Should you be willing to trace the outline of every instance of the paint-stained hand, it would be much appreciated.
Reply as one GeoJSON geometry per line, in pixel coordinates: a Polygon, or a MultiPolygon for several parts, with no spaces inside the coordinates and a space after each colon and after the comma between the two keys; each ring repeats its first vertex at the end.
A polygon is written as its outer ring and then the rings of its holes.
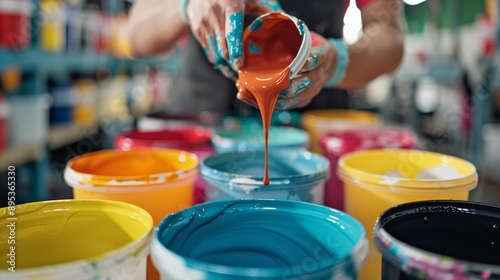
{"type": "Polygon", "coordinates": [[[204,50],[209,61],[227,77],[235,79],[237,76],[237,72],[244,62],[243,51],[243,18],[244,14],[249,14],[260,15],[277,9],[281,9],[278,2],[274,1],[258,0],[189,0],[188,4],[186,8],[186,12],[192,32],[204,50]]]}

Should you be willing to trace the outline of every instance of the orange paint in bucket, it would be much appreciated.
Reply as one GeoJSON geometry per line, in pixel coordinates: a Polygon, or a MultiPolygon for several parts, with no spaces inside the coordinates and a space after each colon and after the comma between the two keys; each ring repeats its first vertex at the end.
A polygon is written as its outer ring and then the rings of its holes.
{"type": "MultiPolygon", "coordinates": [[[[79,156],[69,161],[65,169],[64,178],[68,185],[72,187],[75,199],[100,199],[120,201],[136,205],[151,213],[155,227],[168,214],[176,212],[193,205],[194,182],[198,175],[198,158],[193,154],[179,150],[169,149],[139,149],[130,151],[107,150],[95,152],[79,156]]],[[[148,279],[158,279],[158,275],[148,258],[148,279]]]]}

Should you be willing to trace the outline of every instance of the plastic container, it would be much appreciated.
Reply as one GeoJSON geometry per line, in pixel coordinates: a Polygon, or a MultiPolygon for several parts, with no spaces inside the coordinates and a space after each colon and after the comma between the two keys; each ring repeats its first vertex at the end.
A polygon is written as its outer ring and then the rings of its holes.
{"type": "Polygon", "coordinates": [[[376,224],[374,234],[377,247],[383,255],[382,280],[416,279],[500,279],[500,260],[497,246],[500,242],[499,226],[500,216],[500,207],[475,202],[453,201],[423,201],[404,204],[394,207],[381,214],[376,224]]]}
{"type": "Polygon", "coordinates": [[[357,221],[345,213],[314,204],[292,201],[266,200],[236,200],[211,202],[189,208],[169,216],[159,225],[152,243],[152,258],[163,279],[181,279],[185,280],[204,279],[264,279],[268,280],[299,279],[321,280],[326,279],[356,279],[357,272],[362,265],[367,253],[367,242],[364,229],[357,221]]]}
{"type": "Polygon", "coordinates": [[[141,149],[130,151],[106,150],[86,154],[76,157],[68,162],[64,174],[65,182],[73,188],[74,199],[105,199],[121,201],[133,204],[143,208],[151,214],[156,226],[166,215],[183,209],[192,205],[193,184],[198,172],[197,168],[198,158],[193,154],[178,150],[156,149],[141,149]]]}
{"type": "Polygon", "coordinates": [[[72,87],[68,86],[60,86],[51,88],[52,103],[50,110],[50,124],[62,124],[72,122],[73,118],[73,108],[75,104],[75,93],[72,87]]]}
{"type": "MultiPolygon", "coordinates": [[[[217,152],[264,150],[264,137],[262,125],[251,124],[249,125],[244,125],[234,129],[228,129],[216,130],[213,135],[212,140],[214,148],[217,152]]],[[[309,149],[309,137],[308,133],[300,129],[288,127],[271,126],[269,132],[268,145],[270,151],[278,149],[309,149]]]]}
{"type": "Polygon", "coordinates": [[[44,51],[49,52],[58,53],[63,51],[65,46],[66,38],[65,40],[66,30],[65,24],[66,20],[64,10],[62,6],[58,1],[52,0],[42,0],[40,7],[41,7],[40,14],[40,26],[39,30],[40,34],[40,46],[44,51]]]}
{"type": "Polygon", "coordinates": [[[200,174],[207,184],[205,193],[207,201],[227,199],[258,198],[295,200],[323,204],[324,185],[329,175],[329,163],[327,159],[319,155],[302,150],[282,150],[272,151],[269,155],[269,167],[270,183],[267,187],[263,185],[264,161],[264,151],[233,152],[229,153],[215,154],[206,158],[200,165],[200,174]]]}
{"type": "Polygon", "coordinates": [[[146,258],[150,251],[150,244],[154,229],[152,217],[141,208],[125,203],[109,201],[65,200],[20,204],[14,207],[0,209],[0,237],[5,241],[0,243],[0,279],[7,280],[47,279],[58,280],[78,279],[87,280],[101,280],[146,279],[146,258]],[[8,244],[7,240],[13,236],[15,241],[8,244]],[[14,272],[7,270],[15,265],[14,272]]]}
{"type": "Polygon", "coordinates": [[[6,99],[11,112],[7,124],[7,135],[9,144],[39,144],[46,143],[48,136],[48,126],[49,122],[48,118],[49,114],[50,100],[49,96],[40,94],[38,95],[9,95],[6,99]]]}
{"type": "Polygon", "coordinates": [[[343,183],[338,177],[336,173],[338,161],[340,157],[351,152],[363,150],[376,149],[409,149],[416,148],[418,140],[417,136],[411,132],[388,128],[374,128],[370,129],[352,129],[326,133],[320,137],[320,143],[323,153],[329,160],[332,175],[326,184],[325,191],[325,205],[343,211],[344,207],[344,196],[343,183]]]}
{"type": "Polygon", "coordinates": [[[32,18],[33,7],[30,1],[22,0],[0,0],[0,47],[16,50],[24,49],[30,46],[32,36],[31,33],[31,16],[32,18]]]}
{"type": "MultiPolygon", "coordinates": [[[[214,151],[210,142],[211,136],[211,130],[201,126],[193,126],[191,127],[179,128],[157,131],[149,131],[145,132],[136,130],[131,131],[120,134],[115,138],[115,147],[124,151],[142,148],[170,148],[183,150],[194,154],[198,157],[200,161],[211,155],[214,151]]],[[[205,198],[205,183],[201,177],[198,177],[195,182],[194,199],[194,204],[198,204],[204,202],[205,198]]]]}
{"type": "Polygon", "coordinates": [[[319,141],[321,136],[322,135],[327,132],[357,128],[365,128],[372,127],[379,124],[379,117],[375,114],[370,112],[354,110],[333,110],[314,110],[306,112],[302,115],[302,121],[301,119],[302,127],[310,134],[311,140],[311,151],[318,153],[322,152],[319,141]]]}
{"type": "MultiPolygon", "coordinates": [[[[467,200],[470,191],[476,187],[478,178],[475,166],[465,160],[447,155],[436,153],[414,150],[372,150],[350,153],[340,158],[338,166],[338,176],[344,182],[345,200],[345,211],[361,222],[367,231],[372,229],[379,215],[387,209],[393,206],[413,201],[446,199],[467,200]]],[[[360,273],[360,279],[372,279],[381,274],[381,257],[371,241],[370,250],[365,267],[360,273]]]]}
{"type": "Polygon", "coordinates": [[[67,16],[66,18],[65,35],[65,50],[69,52],[77,52],[81,50],[81,44],[83,33],[83,16],[79,8],[71,5],[72,4],[65,4],[65,12],[67,16]]]}
{"type": "Polygon", "coordinates": [[[89,80],[82,80],[75,83],[74,91],[75,97],[75,106],[73,110],[73,118],[76,123],[84,127],[91,126],[98,122],[97,103],[97,88],[93,82],[89,80]]]}

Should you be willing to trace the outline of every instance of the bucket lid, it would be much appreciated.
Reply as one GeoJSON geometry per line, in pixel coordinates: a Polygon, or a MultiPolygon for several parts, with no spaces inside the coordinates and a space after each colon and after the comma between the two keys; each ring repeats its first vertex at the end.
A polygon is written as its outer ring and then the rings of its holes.
{"type": "Polygon", "coordinates": [[[210,140],[212,135],[212,131],[206,127],[198,126],[187,126],[168,129],[164,129],[157,131],[146,131],[134,130],[118,135],[115,140],[115,147],[124,150],[128,150],[139,147],[160,147],[187,150],[207,150],[211,149],[211,145],[210,140]]]}
{"type": "Polygon", "coordinates": [[[387,192],[404,194],[424,194],[431,195],[438,191],[448,193],[458,193],[473,190],[477,185],[478,175],[475,166],[469,162],[453,156],[431,152],[409,149],[390,150],[374,149],[376,150],[356,151],[342,156],[339,160],[337,174],[342,181],[361,187],[387,192]]]}
{"type": "Polygon", "coordinates": [[[328,132],[321,137],[320,142],[325,151],[330,154],[341,155],[353,151],[371,149],[400,149],[404,148],[406,149],[415,148],[418,141],[416,135],[411,132],[401,130],[385,128],[368,128],[366,129],[356,129],[344,130],[333,132],[328,132]]]}
{"type": "Polygon", "coordinates": [[[33,11],[34,7],[29,1],[15,0],[1,0],[0,3],[0,12],[3,13],[9,13],[18,14],[26,16],[30,16],[33,11]]]}
{"type": "MultiPolygon", "coordinates": [[[[408,274],[423,279],[498,279],[500,275],[500,266],[491,264],[468,261],[455,257],[435,253],[434,249],[426,250],[410,245],[410,241],[404,242],[395,236],[394,231],[387,228],[388,224],[392,222],[391,228],[402,224],[396,224],[398,220],[412,215],[416,217],[403,223],[421,228],[417,221],[421,221],[423,215],[428,217],[427,223],[432,223],[433,218],[432,214],[437,213],[445,215],[471,215],[471,220],[476,221],[482,217],[488,217],[493,224],[485,221],[477,222],[484,223],[488,230],[497,231],[500,223],[496,223],[500,218],[500,207],[477,202],[448,200],[432,200],[427,201],[410,202],[392,207],[383,212],[378,218],[373,233],[375,244],[386,260],[408,274]]],[[[442,234],[441,238],[453,240],[449,242],[461,242],[451,235],[455,234],[455,229],[453,234],[442,234]]],[[[474,227],[463,233],[469,236],[466,232],[481,230],[474,227]]],[[[434,239],[437,233],[433,231],[428,233],[434,239]]],[[[489,247],[491,240],[484,240],[489,247]]],[[[446,219],[450,216],[446,216],[441,219],[446,219]]],[[[456,247],[461,246],[457,243],[456,247]]]]}

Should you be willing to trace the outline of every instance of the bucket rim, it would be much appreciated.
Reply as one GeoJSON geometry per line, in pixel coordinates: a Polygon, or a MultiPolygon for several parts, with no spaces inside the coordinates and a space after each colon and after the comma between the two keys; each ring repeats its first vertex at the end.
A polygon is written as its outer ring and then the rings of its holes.
{"type": "Polygon", "coordinates": [[[249,198],[247,199],[235,199],[219,200],[202,203],[175,213],[169,214],[158,226],[153,237],[151,254],[153,259],[161,258],[165,254],[174,256],[190,263],[190,268],[199,269],[209,273],[242,276],[254,275],[258,273],[257,277],[281,277],[294,267],[264,268],[260,268],[242,267],[214,264],[184,257],[166,248],[159,239],[159,235],[165,230],[165,226],[168,225],[169,219],[184,212],[215,205],[225,205],[223,211],[239,203],[261,203],[263,209],[267,206],[276,208],[276,205],[285,205],[291,208],[296,208],[300,207],[304,210],[316,211],[317,214],[321,210],[335,212],[338,218],[341,217],[348,219],[350,223],[358,228],[361,234],[357,238],[356,243],[352,245],[352,251],[336,261],[332,257],[326,261],[320,262],[319,267],[314,271],[319,272],[329,269],[335,272],[340,271],[354,265],[356,272],[360,270],[367,258],[369,245],[365,229],[360,222],[350,215],[342,211],[325,206],[307,202],[278,199],[257,199],[249,198]]]}
{"type": "MultiPolygon", "coordinates": [[[[71,261],[52,265],[22,269],[16,268],[16,273],[0,271],[0,278],[8,275],[8,279],[24,279],[27,277],[40,277],[40,275],[51,275],[57,279],[68,279],[66,278],[59,278],[83,273],[87,276],[97,275],[101,272],[111,269],[116,263],[116,259],[121,259],[124,263],[128,257],[139,258],[145,258],[150,252],[150,243],[153,237],[155,229],[152,216],[145,210],[135,205],[119,201],[95,199],[60,199],[58,200],[53,200],[32,202],[16,205],[16,215],[18,215],[18,208],[28,208],[31,212],[36,209],[32,207],[44,207],[48,205],[61,205],[76,204],[85,205],[89,204],[94,205],[102,205],[113,206],[113,209],[119,208],[126,209],[139,213],[145,220],[146,224],[150,224],[150,230],[145,230],[144,234],[133,241],[127,244],[103,254],[82,260],[71,261]]],[[[7,210],[8,206],[0,209],[0,216],[5,216],[9,213],[7,210]],[[5,212],[1,215],[2,210],[5,212]]]]}
{"type": "Polygon", "coordinates": [[[103,150],[89,153],[78,156],[70,160],[66,165],[64,172],[64,179],[69,186],[76,189],[84,189],[94,191],[103,191],[116,189],[117,192],[134,192],[138,190],[145,190],[162,188],[184,183],[187,181],[195,180],[198,174],[198,169],[199,159],[195,154],[177,149],[151,148],[139,148],[128,151],[114,150],[103,150]],[[155,152],[170,153],[175,153],[180,155],[184,155],[193,161],[193,165],[181,170],[153,174],[133,176],[122,176],[96,175],[77,171],[73,167],[75,163],[81,160],[87,160],[89,157],[101,154],[114,154],[137,153],[145,153],[155,152]],[[122,187],[133,187],[125,189],[122,187]]]}
{"type": "Polygon", "coordinates": [[[307,187],[329,178],[330,174],[330,162],[322,155],[302,149],[298,150],[294,149],[280,149],[273,152],[293,154],[306,158],[308,157],[317,161],[317,170],[311,173],[307,174],[280,176],[271,177],[270,183],[267,187],[263,183],[263,175],[246,175],[222,171],[207,165],[207,161],[214,160],[219,160],[236,155],[242,158],[246,158],[246,155],[251,154],[260,153],[264,154],[264,152],[259,150],[242,152],[236,151],[220,153],[212,155],[204,159],[200,165],[200,174],[205,181],[214,183],[218,187],[223,184],[232,189],[253,190],[258,189],[263,191],[268,190],[272,191],[285,188],[288,189],[292,188],[307,187]]]}
{"type": "Polygon", "coordinates": [[[372,112],[364,110],[352,109],[316,109],[307,111],[302,114],[301,123],[303,124],[312,126],[320,124],[321,125],[328,124],[324,122],[326,122],[334,120],[340,122],[345,122],[349,123],[354,122],[358,123],[357,118],[351,118],[339,117],[342,115],[362,115],[369,118],[366,119],[371,120],[367,124],[371,125],[380,123],[380,118],[379,114],[372,112]],[[328,114],[338,115],[338,117],[328,117],[323,115],[328,114]],[[316,122],[312,123],[313,119],[316,122]]]}
{"type": "Polygon", "coordinates": [[[492,204],[473,201],[449,200],[425,200],[405,203],[391,207],[380,214],[375,224],[373,231],[373,239],[376,246],[379,251],[387,260],[407,273],[411,273],[417,270],[432,268],[433,277],[443,278],[447,279],[457,273],[462,276],[472,274],[483,277],[480,279],[489,279],[490,274],[500,275],[500,266],[496,265],[463,260],[449,256],[442,255],[427,251],[410,245],[400,241],[384,229],[384,225],[389,218],[391,220],[398,217],[386,216],[393,212],[400,213],[399,209],[405,209],[410,210],[419,207],[433,207],[433,204],[454,206],[461,205],[470,207],[471,206],[485,208],[496,209],[500,217],[500,208],[492,204]]]}
{"type": "Polygon", "coordinates": [[[375,188],[392,192],[401,192],[408,191],[412,192],[425,191],[427,192],[432,190],[445,189],[451,191],[459,191],[472,190],[477,186],[478,176],[476,167],[468,161],[451,155],[414,149],[374,149],[370,150],[365,150],[357,151],[341,156],[338,162],[337,174],[342,181],[351,183],[361,187],[370,188],[375,188]],[[445,157],[449,159],[453,160],[462,164],[472,171],[457,178],[449,179],[419,179],[403,178],[378,174],[374,174],[348,165],[345,160],[363,155],[378,153],[400,153],[404,154],[419,153],[436,157],[437,156],[445,157]],[[436,186],[429,186],[433,184],[436,186]]]}

